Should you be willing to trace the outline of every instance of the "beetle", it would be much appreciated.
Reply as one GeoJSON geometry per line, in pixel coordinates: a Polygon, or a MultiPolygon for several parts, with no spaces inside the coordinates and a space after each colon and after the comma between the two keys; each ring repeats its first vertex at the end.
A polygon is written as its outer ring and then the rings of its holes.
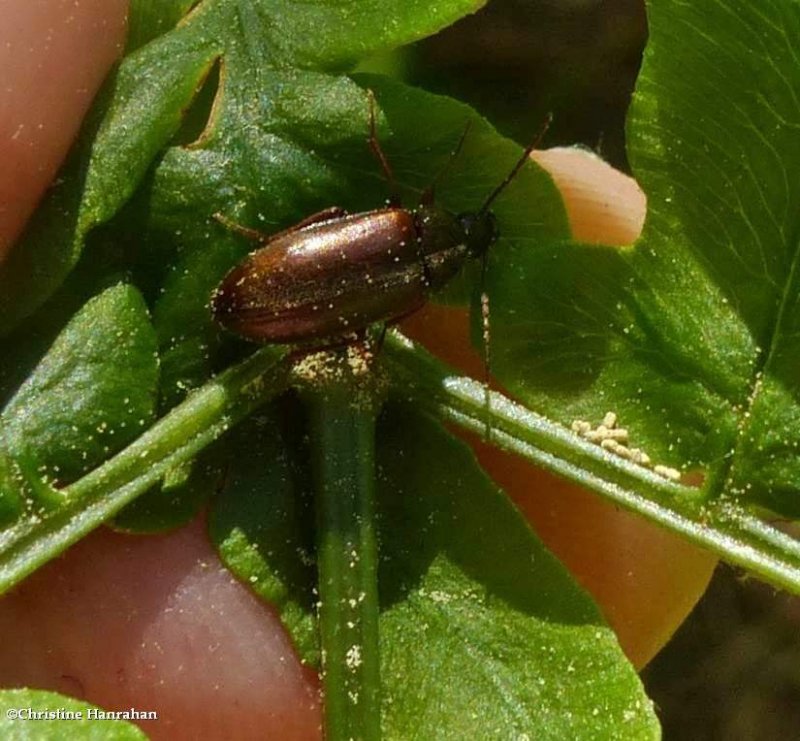
{"type": "MultiPolygon", "coordinates": [[[[301,344],[314,341],[339,345],[349,337],[363,335],[373,323],[393,324],[422,307],[432,292],[450,282],[469,258],[482,259],[485,269],[487,252],[499,237],[495,218],[489,207],[516,176],[543,135],[547,124],[477,211],[456,214],[434,205],[432,184],[416,208],[402,208],[396,195],[392,171],[377,139],[373,95],[369,90],[369,143],[395,195],[386,207],[353,215],[338,207],[327,208],[276,234],[267,235],[229,221],[219,213],[214,216],[232,230],[260,243],[260,248],[252,252],[226,275],[212,296],[211,307],[215,320],[227,329],[243,337],[264,343],[301,344]]],[[[437,180],[459,152],[468,131],[468,126],[437,180]]],[[[484,328],[489,305],[484,296],[484,328]]]]}

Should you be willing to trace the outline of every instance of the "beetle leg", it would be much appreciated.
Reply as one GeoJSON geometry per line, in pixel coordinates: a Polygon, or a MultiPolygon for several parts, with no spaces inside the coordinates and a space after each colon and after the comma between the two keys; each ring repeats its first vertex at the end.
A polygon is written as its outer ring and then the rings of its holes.
{"type": "Polygon", "coordinates": [[[374,92],[369,88],[367,92],[369,103],[369,127],[370,133],[368,141],[371,149],[378,161],[384,173],[390,189],[390,193],[389,206],[397,206],[402,205],[393,172],[386,156],[381,147],[377,134],[375,107],[375,99],[374,92]]]}
{"type": "Polygon", "coordinates": [[[309,216],[297,223],[285,229],[265,237],[263,244],[265,245],[279,237],[285,236],[315,224],[342,218],[347,215],[347,211],[340,207],[334,206],[315,213],[309,216]]]}
{"type": "Polygon", "coordinates": [[[488,266],[488,253],[484,252],[482,257],[481,274],[481,290],[480,299],[483,355],[484,373],[483,385],[484,389],[484,398],[486,414],[485,421],[484,440],[490,443],[492,431],[490,422],[491,398],[490,390],[491,366],[490,300],[486,287],[486,278],[488,266]]]}
{"type": "Polygon", "coordinates": [[[278,237],[288,234],[317,223],[344,217],[348,214],[343,208],[335,206],[323,210],[309,216],[288,228],[272,234],[267,234],[258,230],[243,226],[229,219],[219,212],[212,215],[215,219],[228,229],[250,240],[266,243],[271,241],[278,237]]]}
{"type": "Polygon", "coordinates": [[[347,215],[347,211],[339,206],[334,206],[322,210],[309,216],[287,229],[281,232],[281,234],[292,232],[317,223],[341,218],[347,215]]]}
{"type": "Polygon", "coordinates": [[[237,223],[217,211],[212,217],[226,228],[248,239],[255,241],[266,241],[270,236],[260,231],[246,227],[237,223]]]}

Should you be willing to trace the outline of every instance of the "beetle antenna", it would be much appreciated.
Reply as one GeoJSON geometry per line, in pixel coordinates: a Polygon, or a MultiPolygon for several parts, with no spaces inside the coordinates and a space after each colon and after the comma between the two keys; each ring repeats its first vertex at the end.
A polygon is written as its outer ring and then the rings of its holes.
{"type": "Polygon", "coordinates": [[[450,169],[453,163],[458,157],[462,150],[464,142],[471,128],[472,124],[472,120],[467,120],[465,127],[455,147],[451,152],[445,163],[422,194],[420,200],[421,205],[432,205],[434,201],[435,188],[438,183],[440,183],[444,176],[450,169]]]}
{"type": "Polygon", "coordinates": [[[484,440],[488,443],[491,437],[490,410],[491,406],[490,387],[490,306],[489,297],[486,287],[486,280],[488,265],[488,250],[483,253],[481,260],[481,287],[480,300],[484,374],[483,384],[484,388],[485,422],[485,429],[484,440]]]}
{"type": "Polygon", "coordinates": [[[548,130],[552,122],[553,118],[552,113],[548,113],[542,126],[534,139],[524,150],[522,154],[510,172],[504,179],[491,193],[480,208],[477,213],[481,215],[487,212],[492,203],[513,180],[521,169],[528,159],[532,151],[538,147],[548,130]]]}
{"type": "Polygon", "coordinates": [[[370,148],[378,161],[383,171],[390,189],[390,205],[397,206],[401,203],[397,186],[392,169],[385,154],[382,149],[377,133],[376,114],[376,105],[375,96],[373,90],[368,88],[367,93],[369,104],[369,136],[368,140],[370,148]]]}

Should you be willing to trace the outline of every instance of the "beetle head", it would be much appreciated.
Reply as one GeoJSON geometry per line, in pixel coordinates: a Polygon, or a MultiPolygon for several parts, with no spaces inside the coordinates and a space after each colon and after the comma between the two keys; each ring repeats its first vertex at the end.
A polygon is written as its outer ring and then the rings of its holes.
{"type": "Polygon", "coordinates": [[[457,218],[466,238],[466,244],[469,255],[475,258],[482,257],[498,238],[499,234],[495,217],[493,213],[489,211],[461,213],[457,218]]]}

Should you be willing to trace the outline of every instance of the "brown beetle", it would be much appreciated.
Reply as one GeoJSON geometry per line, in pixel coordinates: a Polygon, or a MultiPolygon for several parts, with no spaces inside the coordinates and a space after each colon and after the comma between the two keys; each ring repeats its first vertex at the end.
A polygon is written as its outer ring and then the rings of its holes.
{"type": "MultiPolygon", "coordinates": [[[[488,207],[518,173],[544,132],[525,151],[506,178],[495,188],[478,211],[457,215],[432,205],[432,187],[427,190],[419,207],[410,210],[396,205],[352,215],[337,207],[326,209],[271,237],[232,223],[220,215],[216,217],[230,228],[261,243],[261,247],[250,254],[226,275],[212,296],[213,315],[220,324],[240,336],[265,343],[299,343],[329,339],[337,343],[344,337],[362,333],[375,322],[394,323],[423,306],[431,292],[443,286],[455,276],[468,258],[483,258],[497,237],[496,221],[488,207]]],[[[370,144],[392,187],[395,180],[377,139],[373,102],[370,94],[370,144]]],[[[457,155],[467,133],[466,129],[449,161],[457,155]]]]}

